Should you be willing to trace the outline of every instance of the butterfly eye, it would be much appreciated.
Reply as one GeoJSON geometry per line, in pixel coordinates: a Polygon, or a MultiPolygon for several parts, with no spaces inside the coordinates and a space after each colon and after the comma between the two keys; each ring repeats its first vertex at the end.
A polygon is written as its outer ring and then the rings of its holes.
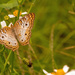
{"type": "Polygon", "coordinates": [[[4,38],[4,36],[1,37],[4,38]]]}

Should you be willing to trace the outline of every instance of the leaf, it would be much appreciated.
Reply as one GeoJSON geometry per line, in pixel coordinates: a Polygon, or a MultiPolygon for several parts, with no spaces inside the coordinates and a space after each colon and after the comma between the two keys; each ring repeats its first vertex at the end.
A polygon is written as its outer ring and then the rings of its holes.
{"type": "Polygon", "coordinates": [[[72,0],[68,0],[69,3],[72,4],[72,0]]]}
{"type": "Polygon", "coordinates": [[[0,4],[0,8],[10,9],[14,7],[18,6],[18,4],[17,0],[11,0],[6,3],[0,4]]]}
{"type": "Polygon", "coordinates": [[[11,0],[0,0],[0,4],[5,3],[6,3],[11,0]]]}
{"type": "Polygon", "coordinates": [[[0,14],[2,9],[3,8],[0,8],[0,14]]]}

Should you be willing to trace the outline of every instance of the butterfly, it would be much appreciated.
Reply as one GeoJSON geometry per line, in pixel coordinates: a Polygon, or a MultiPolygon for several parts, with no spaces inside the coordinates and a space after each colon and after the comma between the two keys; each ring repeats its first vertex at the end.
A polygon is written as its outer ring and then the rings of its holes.
{"type": "Polygon", "coordinates": [[[14,51],[18,49],[19,47],[19,46],[18,42],[19,41],[21,45],[25,46],[25,45],[29,44],[29,42],[31,35],[31,29],[32,29],[35,16],[35,14],[33,13],[29,13],[31,14],[28,14],[23,17],[17,21],[16,21],[14,25],[11,25],[11,27],[7,27],[7,26],[1,29],[0,30],[0,44],[6,45],[5,46],[5,47],[14,51]],[[18,38],[18,41],[17,40],[18,38]]]}

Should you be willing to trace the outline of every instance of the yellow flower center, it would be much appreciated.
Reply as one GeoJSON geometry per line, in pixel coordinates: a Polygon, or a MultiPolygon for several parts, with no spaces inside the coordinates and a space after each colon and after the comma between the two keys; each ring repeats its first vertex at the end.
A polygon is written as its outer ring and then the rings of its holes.
{"type": "Polygon", "coordinates": [[[18,0],[19,3],[23,2],[21,1],[23,0],[18,0]]]}
{"type": "Polygon", "coordinates": [[[50,73],[53,75],[56,75],[56,73],[54,72],[50,73]]]}
{"type": "MultiPolygon", "coordinates": [[[[16,10],[13,12],[14,16],[18,16],[18,10],[16,10]]],[[[20,14],[21,16],[21,11],[20,14]]]]}
{"type": "Polygon", "coordinates": [[[63,69],[58,69],[56,73],[56,75],[65,75],[65,73],[63,69]]]}
{"type": "Polygon", "coordinates": [[[4,19],[7,20],[9,19],[9,16],[5,15],[7,16],[4,16],[4,19]]]}
{"type": "Polygon", "coordinates": [[[57,69],[57,72],[53,72],[50,74],[55,75],[65,75],[65,71],[64,73],[63,69],[57,69]]]}

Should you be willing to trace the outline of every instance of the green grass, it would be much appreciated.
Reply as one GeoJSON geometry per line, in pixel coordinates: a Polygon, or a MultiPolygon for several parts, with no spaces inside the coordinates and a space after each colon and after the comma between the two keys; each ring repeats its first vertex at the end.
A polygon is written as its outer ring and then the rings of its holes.
{"type": "MultiPolygon", "coordinates": [[[[23,0],[23,2],[19,4],[17,1],[22,1],[20,0],[5,0],[7,1],[1,0],[0,3],[0,21],[4,20],[4,16],[14,12],[14,10],[24,11],[28,11],[26,12],[31,13],[31,12],[35,13],[35,18],[30,41],[30,44],[26,46],[22,46],[20,45],[18,52],[16,51],[15,50],[14,55],[11,50],[9,50],[2,45],[0,45],[0,73],[2,73],[2,75],[40,75],[44,75],[44,72],[43,74],[42,69],[46,69],[49,72],[53,72],[54,67],[55,68],[60,69],[58,68],[63,68],[64,65],[68,65],[70,67],[70,71],[71,69],[75,69],[75,1],[73,0],[23,0]],[[29,61],[33,63],[31,68],[26,65],[29,64],[29,61]],[[22,62],[23,58],[24,58],[28,59],[24,61],[27,63],[22,62]],[[11,58],[15,57],[14,58],[14,59],[11,58]],[[20,60],[19,58],[20,56],[20,60]]],[[[17,20],[15,18],[13,19],[8,19],[10,20],[6,21],[7,25],[11,22],[13,23],[17,20]]]]}

